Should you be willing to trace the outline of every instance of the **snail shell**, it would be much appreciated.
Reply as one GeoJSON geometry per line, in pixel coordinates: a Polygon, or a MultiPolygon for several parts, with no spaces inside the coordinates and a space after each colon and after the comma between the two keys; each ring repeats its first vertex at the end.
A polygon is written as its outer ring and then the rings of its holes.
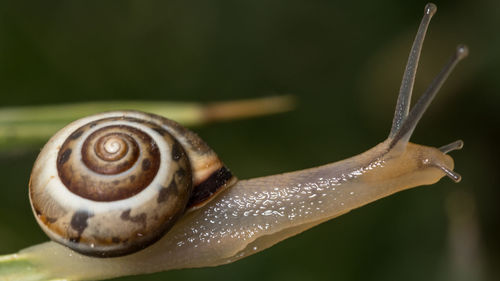
{"type": "Polygon", "coordinates": [[[95,256],[109,257],[130,254],[146,247],[161,238],[186,211],[200,207],[225,188],[235,183],[236,179],[207,144],[195,134],[176,123],[160,116],[134,111],[119,111],[90,116],[71,123],[52,137],[42,150],[35,162],[30,181],[30,201],[37,220],[44,232],[53,240],[83,254],[95,256]]]}

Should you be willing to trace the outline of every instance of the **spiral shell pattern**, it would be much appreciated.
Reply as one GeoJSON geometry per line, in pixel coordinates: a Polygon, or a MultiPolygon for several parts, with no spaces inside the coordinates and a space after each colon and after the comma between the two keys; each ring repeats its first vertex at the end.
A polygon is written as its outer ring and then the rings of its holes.
{"type": "MultiPolygon", "coordinates": [[[[183,146],[172,134],[177,134],[169,125],[179,126],[168,119],[139,112],[112,112],[82,119],[69,125],[53,137],[46,145],[40,154],[34,166],[30,183],[30,198],[35,215],[43,230],[54,240],[82,253],[89,255],[109,257],[132,253],[146,247],[160,238],[184,212],[193,189],[193,177],[189,158],[183,146]]],[[[201,147],[197,152],[201,155],[211,152],[201,147]]],[[[182,142],[187,143],[185,137],[182,142]]]]}

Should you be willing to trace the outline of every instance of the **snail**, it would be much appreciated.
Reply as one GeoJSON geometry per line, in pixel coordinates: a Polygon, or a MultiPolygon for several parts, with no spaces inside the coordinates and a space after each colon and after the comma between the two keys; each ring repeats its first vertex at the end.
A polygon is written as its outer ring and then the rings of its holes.
{"type": "Polygon", "coordinates": [[[417,186],[434,184],[446,175],[457,183],[461,176],[453,170],[454,163],[448,152],[462,148],[463,144],[460,140],[438,148],[411,143],[409,140],[417,124],[440,88],[458,62],[468,55],[467,47],[460,44],[449,61],[410,111],[410,101],[417,67],[427,27],[436,10],[435,4],[427,4],[405,69],[390,133],[387,139],[365,152],[351,158],[310,169],[245,180],[237,180],[211,149],[195,134],[174,122],[159,116],[133,111],[110,112],[88,117],[74,122],[55,135],[42,150],[34,166],[30,183],[30,198],[35,215],[42,228],[56,243],[48,242],[20,251],[18,257],[26,257],[35,267],[39,265],[45,278],[98,279],[191,267],[213,266],[232,262],[258,252],[316,225],[396,192],[417,186]],[[108,181],[89,178],[97,173],[108,181]],[[85,174],[79,174],[80,170],[76,165],[82,165],[85,174]],[[146,175],[136,175],[135,171],[144,171],[146,175]]]}

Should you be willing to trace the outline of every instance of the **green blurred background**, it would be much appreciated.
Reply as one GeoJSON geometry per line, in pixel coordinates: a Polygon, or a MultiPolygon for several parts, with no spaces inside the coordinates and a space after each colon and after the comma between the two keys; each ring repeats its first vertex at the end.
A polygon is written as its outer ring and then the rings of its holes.
{"type": "MultiPolygon", "coordinates": [[[[388,133],[404,64],[423,12],[425,1],[322,1],[289,0],[217,1],[8,1],[0,2],[0,90],[2,107],[104,100],[172,100],[205,102],[259,97],[288,92],[298,98],[298,107],[294,112],[261,118],[215,124],[194,129],[210,144],[237,176],[247,178],[311,167],[357,154],[383,140],[388,133]]],[[[421,187],[394,195],[314,228],[258,254],[232,264],[213,268],[178,270],[144,276],[121,278],[116,280],[451,280],[497,280],[500,273],[500,189],[498,136],[500,100],[500,4],[496,1],[437,1],[438,11],[429,29],[417,78],[415,96],[422,92],[460,42],[470,46],[470,57],[459,65],[415,131],[413,142],[439,146],[460,138],[465,141],[465,149],[453,153],[457,171],[464,176],[460,185],[446,179],[430,187],[421,187]]],[[[39,149],[25,149],[1,153],[0,158],[2,183],[0,189],[0,255],[48,240],[32,217],[27,196],[27,186],[30,170],[39,149]]]]}

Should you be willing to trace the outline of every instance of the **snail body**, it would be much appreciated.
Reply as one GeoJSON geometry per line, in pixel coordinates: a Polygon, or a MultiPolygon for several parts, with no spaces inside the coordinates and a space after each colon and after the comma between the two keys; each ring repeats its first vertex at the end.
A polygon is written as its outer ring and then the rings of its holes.
{"type": "MultiPolygon", "coordinates": [[[[366,152],[344,160],[310,169],[258,178],[237,181],[204,142],[191,132],[164,118],[144,113],[126,111],[106,113],[76,121],[52,138],[43,150],[35,165],[30,183],[30,196],[35,214],[42,227],[56,243],[49,242],[23,250],[18,254],[44,270],[42,275],[46,278],[64,278],[72,280],[101,279],[181,268],[212,266],[228,263],[258,252],[316,225],[386,196],[415,186],[433,184],[446,175],[457,183],[461,176],[453,171],[454,163],[448,152],[462,148],[463,142],[459,141],[437,148],[411,143],[409,139],[426,109],[456,64],[467,55],[467,47],[459,46],[449,61],[410,111],[409,107],[416,70],[423,41],[429,22],[436,10],[435,4],[427,4],[403,77],[391,130],[387,139],[366,152]],[[65,151],[73,141],[71,136],[85,137],[100,133],[100,128],[126,126],[131,128],[114,134],[126,135],[122,140],[109,142],[106,135],[91,142],[99,161],[106,163],[118,154],[135,159],[145,159],[144,153],[135,154],[130,150],[119,152],[124,143],[133,143],[129,138],[133,130],[141,130],[149,136],[138,138],[144,140],[150,138],[157,144],[165,137],[170,145],[159,149],[161,163],[148,166],[161,171],[173,161],[173,175],[151,179],[152,189],[134,186],[130,192],[157,207],[162,188],[173,182],[177,185],[192,180],[191,194],[183,196],[172,195],[172,200],[163,198],[175,206],[164,221],[167,227],[160,223],[160,230],[152,230],[153,238],[128,243],[128,239],[136,238],[140,228],[154,223],[156,209],[146,215],[145,223],[140,219],[145,210],[127,207],[133,200],[117,192],[117,201],[101,200],[93,195],[80,191],[80,185],[53,179],[62,173],[53,167],[68,165],[72,161],[65,151]],[[110,248],[109,241],[113,242],[113,236],[99,236],[100,232],[115,233],[105,225],[109,220],[104,205],[108,203],[117,208],[114,217],[119,224],[125,224],[133,230],[122,236],[110,248]],[[169,129],[159,126],[180,139],[172,140],[154,128],[158,120],[173,126],[169,129]],[[93,201],[85,216],[76,216],[86,201],[93,201]],[[74,190],[85,198],[80,201],[64,198],[74,190]],[[182,145],[186,158],[176,156],[184,153],[172,153],[177,143],[182,145]],[[59,233],[51,234],[51,227],[59,221],[63,222],[59,233]],[[191,177],[177,177],[179,169],[191,171],[191,177]],[[47,203],[52,197],[63,197],[62,203],[47,203]],[[51,191],[50,181],[56,181],[60,191],[51,191]],[[92,240],[94,245],[87,245],[85,240],[92,240]],[[110,120],[115,124],[103,125],[110,120]],[[91,129],[93,122],[100,123],[91,129]],[[142,130],[138,124],[147,126],[142,130]],[[123,244],[127,250],[120,249],[123,244]]],[[[135,164],[122,164],[133,169],[143,165],[143,160],[136,160],[135,164]]],[[[82,140],[75,150],[80,152],[86,141],[82,140]]],[[[114,168],[104,165],[103,171],[110,173],[114,168]]],[[[155,155],[154,149],[148,148],[146,155],[155,155]]],[[[75,160],[85,158],[79,155],[75,160]]]]}

